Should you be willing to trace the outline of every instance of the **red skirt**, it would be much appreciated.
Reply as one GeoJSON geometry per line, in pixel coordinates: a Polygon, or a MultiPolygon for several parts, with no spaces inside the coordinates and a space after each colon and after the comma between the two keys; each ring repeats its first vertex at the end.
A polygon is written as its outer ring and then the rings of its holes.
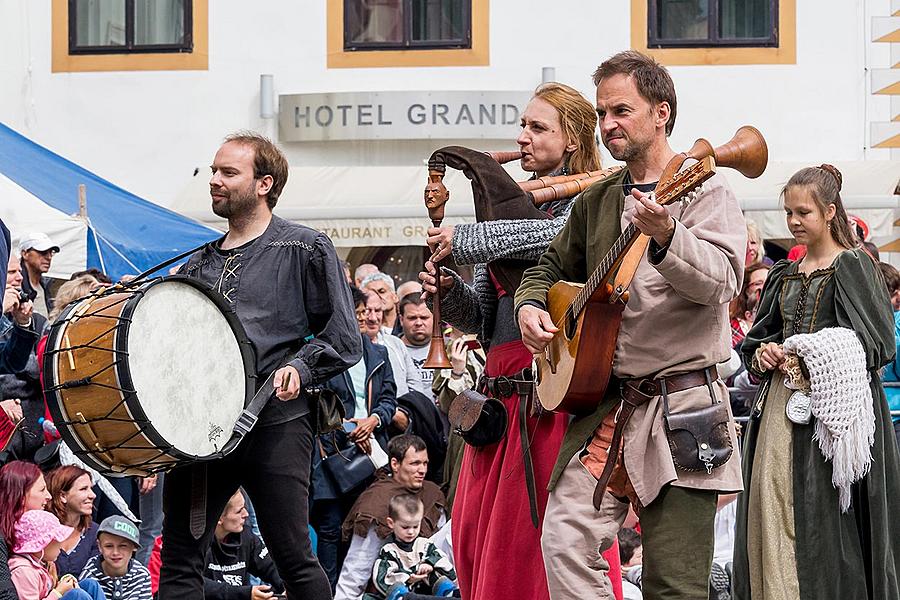
{"type": "MultiPolygon", "coordinates": [[[[467,600],[518,600],[525,598],[536,600],[550,600],[540,543],[540,529],[532,525],[525,478],[519,422],[519,398],[516,394],[502,400],[510,414],[506,437],[497,444],[482,449],[466,446],[453,505],[452,522],[453,553],[462,597],[467,600]]],[[[565,414],[544,413],[540,418],[526,417],[536,484],[539,515],[542,524],[548,496],[547,485],[568,425],[568,418],[565,414]]],[[[514,374],[531,365],[532,356],[520,340],[490,348],[484,373],[490,377],[514,374]]],[[[617,544],[607,559],[615,557],[615,565],[610,565],[617,597],[621,598],[617,544]]]]}

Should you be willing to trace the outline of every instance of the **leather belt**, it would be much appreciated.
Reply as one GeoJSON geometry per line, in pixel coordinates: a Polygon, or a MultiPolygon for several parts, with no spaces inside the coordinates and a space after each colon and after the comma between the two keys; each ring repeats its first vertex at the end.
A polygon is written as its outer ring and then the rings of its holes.
{"type": "Polygon", "coordinates": [[[622,400],[616,420],[615,427],[607,457],[607,461],[595,487],[592,500],[595,509],[599,510],[607,486],[619,457],[625,426],[637,407],[641,406],[657,396],[670,394],[705,385],[710,381],[718,380],[718,375],[715,365],[709,367],[681,374],[658,378],[625,379],[621,381],[620,391],[622,400]]]}
{"type": "Polygon", "coordinates": [[[478,388],[492,397],[507,398],[516,393],[519,397],[518,415],[520,440],[525,473],[526,487],[528,495],[531,519],[534,527],[539,528],[539,518],[537,500],[537,494],[532,457],[530,451],[531,440],[528,435],[527,425],[528,405],[531,404],[531,415],[540,417],[539,405],[536,398],[536,388],[531,368],[525,368],[511,376],[486,377],[482,376],[479,381],[478,388]]]}

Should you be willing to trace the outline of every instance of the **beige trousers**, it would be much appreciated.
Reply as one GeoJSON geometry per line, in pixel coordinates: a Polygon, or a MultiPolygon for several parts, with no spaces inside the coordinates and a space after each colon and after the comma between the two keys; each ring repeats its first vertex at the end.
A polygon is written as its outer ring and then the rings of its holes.
{"type": "Polygon", "coordinates": [[[599,512],[593,506],[591,500],[597,481],[581,462],[576,454],[569,462],[549,497],[542,530],[541,543],[551,600],[581,600],[585,598],[613,599],[612,588],[608,575],[609,565],[600,553],[611,547],[628,512],[628,504],[619,501],[606,493],[599,512]]]}

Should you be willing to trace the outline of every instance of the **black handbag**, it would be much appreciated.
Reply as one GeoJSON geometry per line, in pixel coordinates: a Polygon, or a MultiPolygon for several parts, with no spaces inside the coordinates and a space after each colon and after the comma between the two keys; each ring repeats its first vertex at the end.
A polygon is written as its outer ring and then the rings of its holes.
{"type": "Polygon", "coordinates": [[[678,468],[687,471],[696,472],[705,471],[710,475],[713,469],[721,466],[727,462],[733,453],[733,448],[728,429],[729,415],[725,403],[717,401],[711,383],[707,383],[712,399],[712,405],[700,408],[688,410],[673,414],[669,412],[668,393],[662,392],[667,437],[673,461],[678,468]]]}
{"type": "Polygon", "coordinates": [[[321,467],[339,492],[343,495],[355,490],[367,482],[376,473],[374,464],[367,454],[360,450],[358,446],[354,444],[342,450],[338,450],[333,454],[325,456],[320,442],[320,450],[323,454],[321,467]]]}

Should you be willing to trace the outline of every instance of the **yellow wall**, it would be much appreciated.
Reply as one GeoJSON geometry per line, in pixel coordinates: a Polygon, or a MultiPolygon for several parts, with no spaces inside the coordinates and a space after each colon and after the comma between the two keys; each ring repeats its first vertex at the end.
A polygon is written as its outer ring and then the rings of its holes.
{"type": "Polygon", "coordinates": [[[796,64],[796,0],[779,0],[778,31],[778,47],[770,48],[756,47],[734,48],[668,48],[664,49],[648,48],[648,0],[631,0],[631,40],[632,48],[653,57],[666,66],[681,65],[723,65],[746,64],[796,64]]]}
{"type": "Polygon", "coordinates": [[[193,49],[192,53],[138,54],[69,55],[68,32],[68,0],[52,0],[52,72],[127,71],[186,70],[208,70],[208,0],[193,0],[192,6],[193,34],[193,49]]]}
{"type": "Polygon", "coordinates": [[[471,16],[472,20],[472,47],[467,49],[400,50],[344,51],[344,27],[343,0],[327,0],[327,68],[410,67],[471,66],[485,66],[489,64],[489,8],[490,0],[472,0],[471,16]]]}

